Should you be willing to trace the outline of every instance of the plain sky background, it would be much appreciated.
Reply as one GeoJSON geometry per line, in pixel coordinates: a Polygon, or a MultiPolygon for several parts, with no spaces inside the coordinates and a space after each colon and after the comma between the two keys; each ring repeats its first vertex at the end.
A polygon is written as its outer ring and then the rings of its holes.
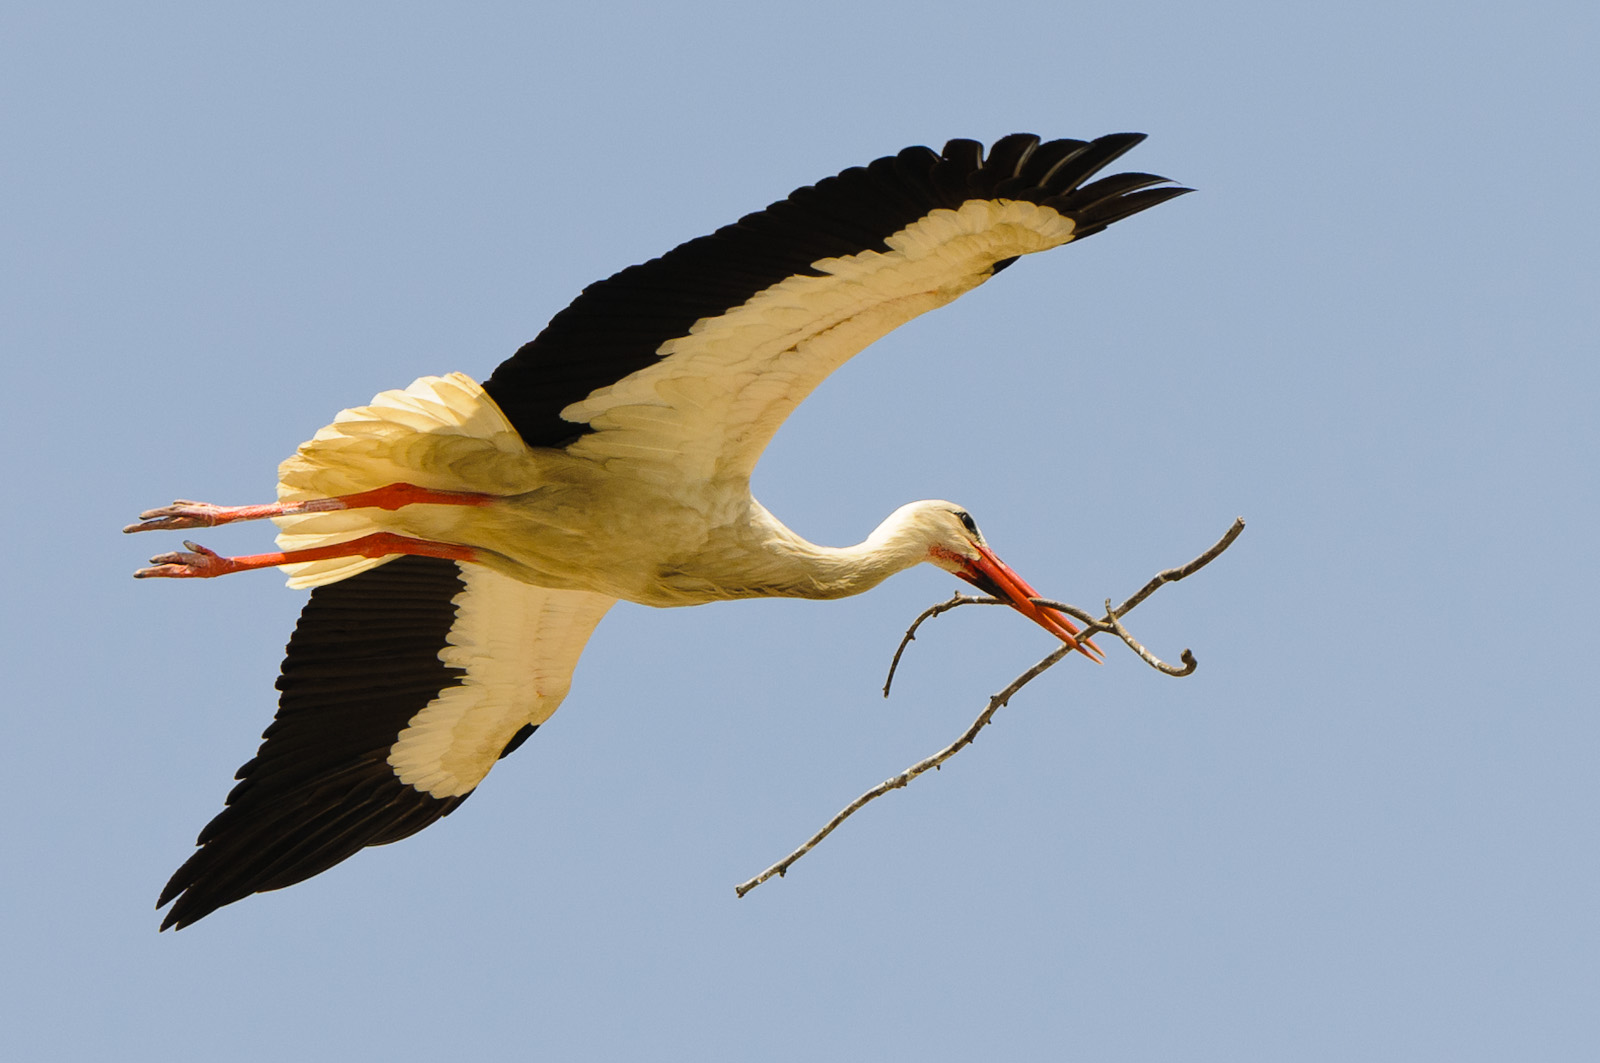
{"type": "MultiPolygon", "coordinates": [[[[0,10],[0,349],[4,356],[6,701],[0,755],[0,1055],[17,1060],[685,1059],[1593,1060],[1600,1051],[1600,698],[1595,697],[1600,294],[1600,8],[1592,3],[598,3],[574,4],[22,4],[0,10]],[[267,501],[278,461],[340,409],[429,372],[488,373],[585,285],[842,169],[915,144],[1025,130],[1056,138],[1140,129],[1152,137],[1117,167],[1160,172],[1199,189],[1082,244],[1029,259],[954,305],[901,329],[830,379],[782,431],[755,478],[761,500],[810,539],[854,543],[901,502],[943,496],[970,506],[1001,555],[1046,593],[1091,605],[1194,555],[1243,514],[1250,527],[1221,562],[1141,606],[1131,625],[1159,653],[1197,652],[1193,678],[1162,678],[1113,645],[1104,668],[1070,660],[1031,687],[945,769],[871,806],[779,880],[738,901],[732,886],[778,858],[853,796],[954,737],[994,691],[1051,648],[1046,635],[1012,614],[976,609],[941,619],[913,646],[891,701],[877,695],[889,654],[910,618],[960,585],[927,567],[848,603],[751,602],[668,612],[620,605],[592,640],[565,708],[446,822],[287,891],[247,899],[178,934],[158,935],[153,900],[270,722],[280,653],[303,599],[272,572],[205,583],[134,583],[129,573],[179,535],[119,536],[139,510],[178,498],[267,501]]],[[[270,528],[239,526],[197,536],[228,554],[268,550],[270,528]]]]}

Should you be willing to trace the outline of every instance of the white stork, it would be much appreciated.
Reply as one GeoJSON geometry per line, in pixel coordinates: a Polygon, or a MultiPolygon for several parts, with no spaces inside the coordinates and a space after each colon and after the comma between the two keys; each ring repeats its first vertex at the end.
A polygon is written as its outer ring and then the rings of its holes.
{"type": "Polygon", "coordinates": [[[158,907],[174,902],[161,927],[183,927],[236,900],[313,877],[366,846],[398,841],[450,813],[561,704],[585,641],[617,599],[664,607],[759,596],[834,598],[861,593],[918,562],[930,562],[1002,599],[1070,645],[1077,629],[1065,615],[1032,604],[1036,592],[993,554],[968,512],[947,501],[917,501],[898,509],[856,547],[815,546],[787,528],[750,495],[749,478],[760,454],[787,415],[832,371],[877,337],[979,285],[1020,257],[1096,233],[1114,222],[1187,191],[1143,172],[1089,179],[1144,138],[1139,133],[1046,142],[1018,133],[992,145],[953,139],[940,154],[918,146],[802,188],[764,210],[591,286],[481,385],[459,373],[426,378],[339,415],[279,467],[278,503],[230,508],[186,501],[146,512],[128,531],[200,527],[270,516],[279,525],[278,553],[226,559],[197,545],[155,557],[139,577],[198,577],[282,565],[292,586],[314,588],[285,651],[277,715],[225,803],[160,896],[158,907]]]}

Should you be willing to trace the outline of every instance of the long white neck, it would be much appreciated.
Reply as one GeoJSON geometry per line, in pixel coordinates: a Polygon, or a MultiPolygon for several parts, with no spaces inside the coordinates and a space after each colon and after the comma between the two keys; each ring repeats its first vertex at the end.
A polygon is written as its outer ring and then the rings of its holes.
{"type": "Polygon", "coordinates": [[[918,519],[920,503],[914,503],[892,512],[862,543],[845,547],[827,547],[808,542],[761,508],[759,525],[763,540],[745,574],[757,576],[762,589],[753,593],[777,596],[823,599],[841,598],[868,591],[891,576],[928,559],[929,539],[918,519]]]}

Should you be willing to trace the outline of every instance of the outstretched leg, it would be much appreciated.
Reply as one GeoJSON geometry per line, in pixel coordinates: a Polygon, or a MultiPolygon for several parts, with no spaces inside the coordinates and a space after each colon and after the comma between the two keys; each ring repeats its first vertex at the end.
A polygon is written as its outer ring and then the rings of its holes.
{"type": "Polygon", "coordinates": [[[299,550],[226,558],[194,542],[184,541],[185,551],[162,553],[151,558],[152,566],[135,571],[135,578],[208,578],[231,573],[295,563],[356,556],[374,558],[403,554],[437,557],[469,562],[477,560],[478,552],[471,547],[412,538],[388,532],[375,533],[342,543],[299,550]]]}
{"type": "Polygon", "coordinates": [[[493,503],[499,496],[479,493],[429,490],[406,483],[396,483],[377,489],[348,495],[294,502],[239,506],[222,506],[187,500],[176,500],[172,505],[145,511],[140,514],[140,522],[126,526],[123,531],[128,534],[150,530],[179,530],[275,517],[318,513],[360,508],[378,508],[392,511],[413,504],[432,504],[482,506],[493,503]]]}

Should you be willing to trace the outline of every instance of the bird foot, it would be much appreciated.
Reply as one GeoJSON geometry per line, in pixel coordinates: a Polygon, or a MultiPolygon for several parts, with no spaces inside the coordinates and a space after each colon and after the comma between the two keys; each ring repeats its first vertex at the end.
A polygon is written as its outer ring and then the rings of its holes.
{"type": "Polygon", "coordinates": [[[139,522],[127,525],[123,530],[126,534],[152,530],[181,530],[202,527],[210,527],[230,522],[230,511],[241,507],[226,507],[188,500],[176,500],[171,505],[145,511],[140,514],[139,522]]]}
{"type": "Polygon", "coordinates": [[[151,567],[137,570],[134,574],[135,578],[209,578],[237,571],[242,567],[233,560],[191,541],[184,540],[186,550],[163,553],[151,557],[151,567]]]}

